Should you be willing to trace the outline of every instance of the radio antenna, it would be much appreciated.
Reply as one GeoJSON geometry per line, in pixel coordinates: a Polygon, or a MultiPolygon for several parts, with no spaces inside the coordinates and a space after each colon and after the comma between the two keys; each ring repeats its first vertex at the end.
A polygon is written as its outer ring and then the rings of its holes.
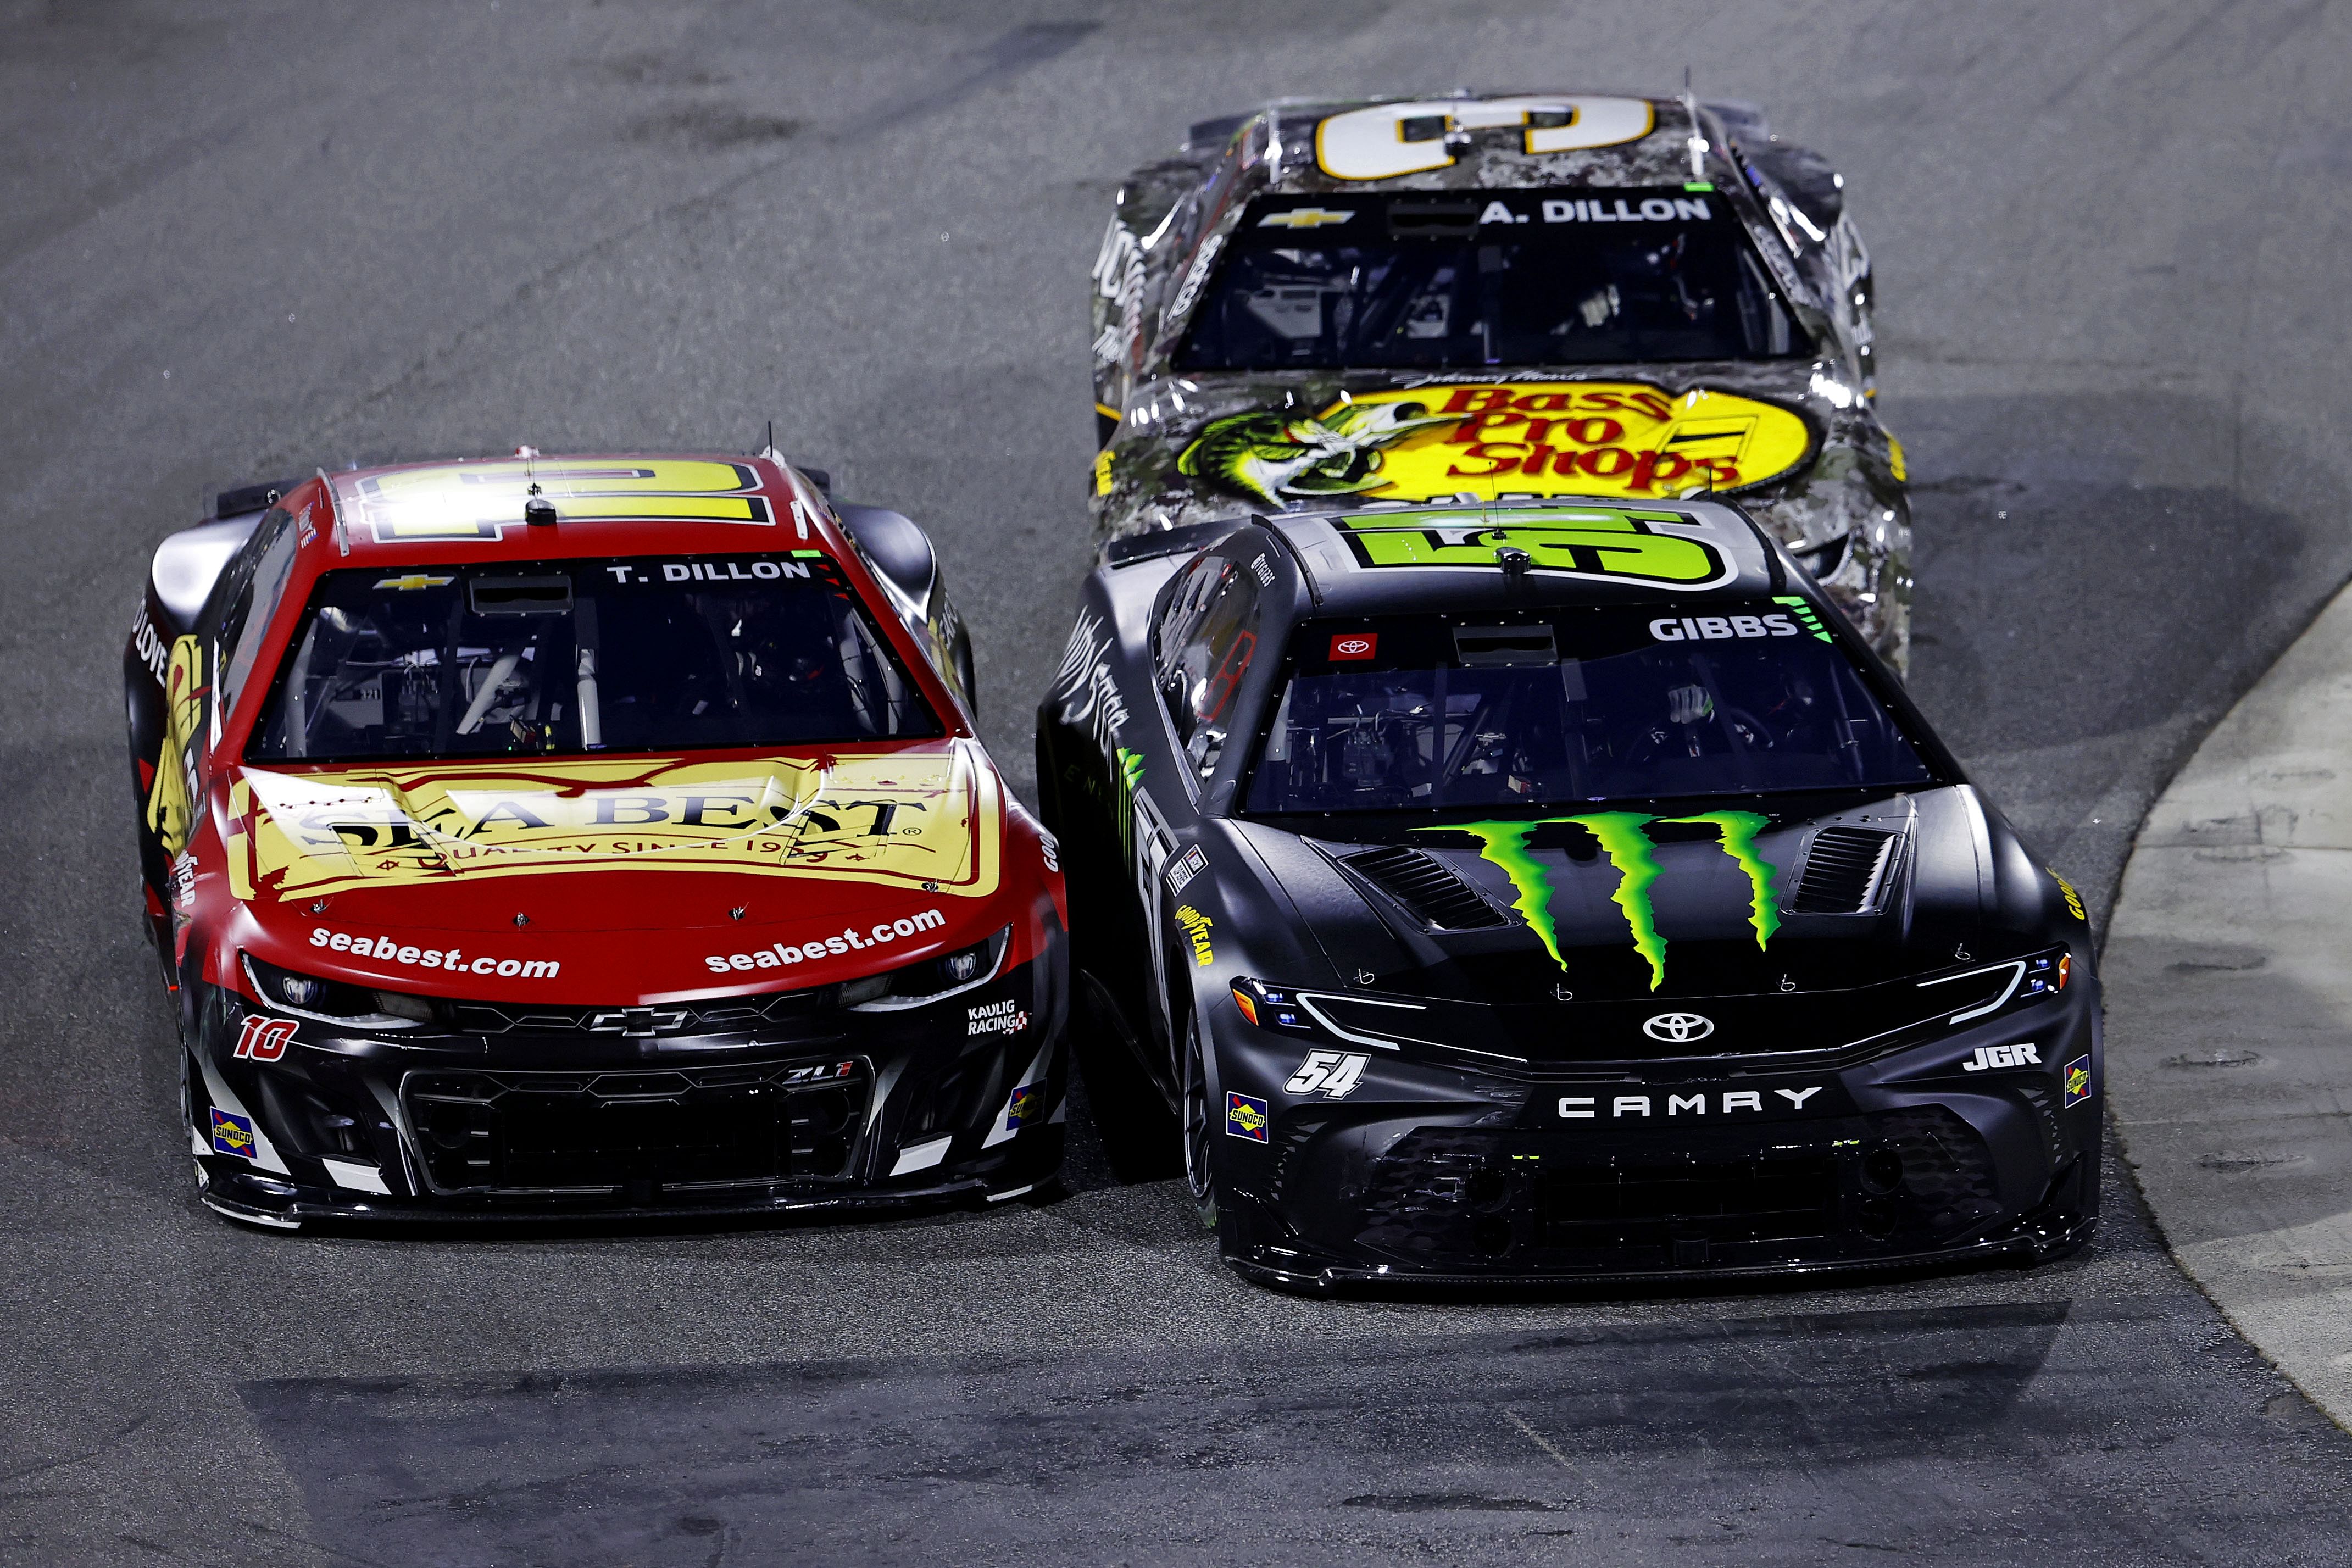
{"type": "Polygon", "coordinates": [[[1708,148],[1692,89],[1691,69],[1686,64],[1684,72],[1684,84],[1681,101],[1689,119],[1690,132],[1686,144],[1690,163],[1690,179],[1695,183],[1704,183],[1706,179],[1704,160],[1708,148]]]}

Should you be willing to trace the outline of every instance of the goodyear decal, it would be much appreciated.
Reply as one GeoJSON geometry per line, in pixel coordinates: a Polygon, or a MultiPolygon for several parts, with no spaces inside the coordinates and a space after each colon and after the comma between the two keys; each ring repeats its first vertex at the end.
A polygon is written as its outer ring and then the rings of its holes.
{"type": "Polygon", "coordinates": [[[1189,905],[1177,908],[1174,918],[1186,933],[1192,946],[1197,966],[1207,967],[1213,963],[1213,952],[1210,933],[1213,920],[1189,905]]]}
{"type": "Polygon", "coordinates": [[[941,751],[709,763],[635,759],[351,769],[294,774],[247,768],[239,781],[256,892],[285,901],[351,889],[606,869],[736,872],[869,883],[954,896],[986,897],[998,888],[1003,806],[996,776],[961,742],[941,751]]]}
{"type": "Polygon", "coordinates": [[[1531,557],[1533,569],[1591,580],[1639,582],[1693,590],[1728,582],[1734,572],[1723,555],[1706,540],[1686,533],[1660,531],[1661,526],[1700,527],[1683,512],[1586,508],[1524,509],[1467,521],[1460,511],[1385,511],[1330,520],[1361,565],[1371,568],[1464,566],[1493,569],[1503,547],[1519,548],[1531,557]]]}
{"type": "Polygon", "coordinates": [[[1667,942],[1657,930],[1650,889],[1664,872],[1647,829],[1653,823],[1712,826],[1719,847],[1743,871],[1750,886],[1750,922],[1759,949],[1766,951],[1781,921],[1774,883],[1780,868],[1761,857],[1755,839],[1769,825],[1769,818],[1755,813],[1719,811],[1668,819],[1625,811],[1419,828],[1415,832],[1464,832],[1479,838],[1482,858],[1504,871],[1517,890],[1516,907],[1564,973],[1567,970],[1549,905],[1554,891],[1549,863],[1533,854],[1528,844],[1537,827],[1550,825],[1575,826],[1591,834],[1619,875],[1612,898],[1624,914],[1633,944],[1650,968],[1652,992],[1663,984],[1667,942]]]}
{"type": "Polygon", "coordinates": [[[2058,886],[2070,914],[2078,921],[2087,922],[2087,914],[2076,890],[2070,882],[2053,868],[2045,868],[2058,886]]]}
{"type": "Polygon", "coordinates": [[[565,460],[533,459],[431,466],[372,475],[339,488],[349,523],[365,526],[377,543],[498,541],[507,530],[523,528],[523,504],[534,492],[553,504],[562,521],[604,520],[663,520],[772,526],[775,519],[749,464],[680,459],[565,460]]]}
{"type": "Polygon", "coordinates": [[[1785,407],[1733,394],[1700,389],[1675,395],[1644,383],[1532,382],[1495,384],[1443,384],[1349,396],[1316,413],[1253,412],[1213,420],[1179,458],[1181,473],[1268,506],[1358,494],[1369,500],[1415,501],[1469,495],[1483,499],[1540,498],[1564,494],[1664,498],[1748,487],[1781,477],[1801,465],[1812,450],[1812,435],[1802,418],[1785,407]]]}

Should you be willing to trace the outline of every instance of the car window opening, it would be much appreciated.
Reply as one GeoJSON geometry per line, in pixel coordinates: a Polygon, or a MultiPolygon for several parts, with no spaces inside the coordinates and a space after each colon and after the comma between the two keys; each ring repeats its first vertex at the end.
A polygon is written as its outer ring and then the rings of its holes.
{"type": "Polygon", "coordinates": [[[248,759],[343,761],[817,744],[940,735],[939,720],[835,567],[823,559],[748,555],[719,558],[578,560],[525,575],[492,567],[341,570],[321,576],[244,753],[248,759]]]}
{"type": "Polygon", "coordinates": [[[1436,615],[1303,626],[1292,639],[1291,667],[1243,798],[1252,815],[1534,806],[1674,797],[1918,785],[1934,782],[1930,768],[1842,647],[1817,637],[1782,604],[1767,601],[1569,609],[1514,626],[1457,626],[1436,615]]]}
{"type": "Polygon", "coordinates": [[[1671,190],[1483,192],[1479,203],[1433,205],[1426,196],[1351,196],[1337,223],[1307,229],[1285,222],[1295,198],[1262,198],[1242,217],[1174,362],[1180,370],[1449,368],[1804,357],[1814,345],[1782,301],[1725,197],[1671,190]]]}

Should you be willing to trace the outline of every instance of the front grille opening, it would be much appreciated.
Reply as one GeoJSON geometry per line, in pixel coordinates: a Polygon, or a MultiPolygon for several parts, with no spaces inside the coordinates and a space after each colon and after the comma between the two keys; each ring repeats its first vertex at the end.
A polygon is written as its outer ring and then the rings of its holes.
{"type": "Polygon", "coordinates": [[[1408,846],[1386,846],[1349,856],[1343,863],[1404,908],[1414,918],[1432,929],[1455,931],[1495,929],[1508,924],[1507,918],[1441,862],[1423,852],[1408,846]]]}
{"type": "Polygon", "coordinates": [[[1654,1163],[1594,1165],[1546,1171],[1538,1184],[1538,1220],[1548,1245],[1580,1247],[1653,1247],[1685,1240],[1734,1242],[1822,1237],[1837,1229],[1839,1180],[1834,1162],[1818,1153],[1715,1162],[1664,1160],[1654,1163]]]}
{"type": "Polygon", "coordinates": [[[1873,912],[1883,892],[1897,836],[1885,831],[1832,826],[1817,832],[1807,852],[1793,909],[1800,913],[1855,914],[1873,912]]]}
{"type": "Polygon", "coordinates": [[[429,1181],[438,1193],[486,1192],[607,1194],[627,1188],[638,1193],[842,1179],[848,1174],[856,1127],[870,1089],[862,1065],[854,1062],[673,1071],[564,1074],[421,1073],[404,1084],[404,1100],[429,1181]]]}

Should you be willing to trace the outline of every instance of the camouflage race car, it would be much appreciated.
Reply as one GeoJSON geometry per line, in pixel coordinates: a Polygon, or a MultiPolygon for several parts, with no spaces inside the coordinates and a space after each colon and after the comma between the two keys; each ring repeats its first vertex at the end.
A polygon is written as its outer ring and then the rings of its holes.
{"type": "Polygon", "coordinates": [[[1179,156],[1138,170],[1124,183],[1094,271],[1094,375],[1100,442],[1090,491],[1106,538],[1266,510],[1595,494],[1638,500],[1724,494],[1776,533],[1897,669],[1906,661],[1909,524],[1901,447],[1874,417],[1871,261],[1843,204],[1843,180],[1816,154],[1774,139],[1753,107],[1575,93],[1292,103],[1194,126],[1179,156]]]}
{"type": "MultiPolygon", "coordinates": [[[[2074,889],[2039,865],[1937,740],[1888,670],[1777,542],[1728,505],[1564,497],[1549,502],[1276,514],[1115,541],[1088,581],[1058,679],[1038,714],[1040,809],[1064,847],[1078,989],[1099,1019],[1086,1040],[1125,1044],[1177,1118],[1192,1197],[1234,1268],[1275,1285],[1783,1274],[2062,1256],[2089,1237],[2097,1219],[2103,1064],[2091,934],[2074,889]]],[[[1106,1145],[1172,1135],[1139,1084],[1106,1145]]]]}
{"type": "Polygon", "coordinates": [[[543,458],[366,468],[223,496],[216,519],[164,540],[124,662],[147,921],[179,1025],[183,1112],[203,1202],[246,1223],[641,1215],[1012,1197],[1050,1176],[1060,1162],[1067,921],[1054,842],[1011,797],[973,729],[971,652],[924,533],[898,512],[842,503],[772,455],[543,458]]]}

